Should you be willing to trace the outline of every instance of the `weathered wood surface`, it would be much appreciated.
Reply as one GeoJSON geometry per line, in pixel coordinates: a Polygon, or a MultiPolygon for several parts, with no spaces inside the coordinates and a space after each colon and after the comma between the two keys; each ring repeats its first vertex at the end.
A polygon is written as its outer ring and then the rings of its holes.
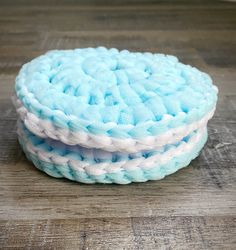
{"type": "Polygon", "coordinates": [[[14,1],[0,0],[0,177],[0,248],[31,249],[236,249],[236,95],[236,4],[231,2],[205,1],[177,1],[173,4],[163,1],[135,1],[128,0],[123,2],[117,1],[107,4],[108,1],[57,1],[38,0],[34,1],[18,0],[14,1]],[[49,49],[59,49],[99,45],[113,47],[175,54],[185,63],[192,64],[209,73],[220,90],[220,97],[216,114],[209,124],[209,140],[201,154],[190,166],[160,181],[123,186],[113,185],[84,185],[64,180],[51,178],[35,169],[25,158],[18,145],[15,131],[16,127],[16,115],[9,99],[13,92],[14,79],[22,64],[49,49]]]}

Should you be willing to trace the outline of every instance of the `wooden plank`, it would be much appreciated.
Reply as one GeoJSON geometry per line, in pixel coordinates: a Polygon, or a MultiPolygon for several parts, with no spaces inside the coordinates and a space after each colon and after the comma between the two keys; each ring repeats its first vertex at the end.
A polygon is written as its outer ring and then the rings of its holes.
{"type": "Polygon", "coordinates": [[[213,217],[206,216],[186,217],[160,217],[156,217],[110,218],[77,219],[55,220],[33,220],[1,221],[0,228],[3,233],[0,239],[3,247],[7,247],[27,249],[42,249],[46,248],[75,249],[146,249],[218,249],[233,249],[232,247],[235,243],[235,235],[236,231],[234,218],[225,216],[213,217]]]}
{"type": "Polygon", "coordinates": [[[25,8],[25,6],[21,6],[17,8],[7,8],[3,6],[0,11],[0,31],[27,29],[26,30],[32,30],[32,22],[36,30],[40,31],[53,30],[94,30],[153,30],[189,30],[193,29],[200,30],[234,30],[236,22],[235,9],[236,9],[235,5],[230,4],[230,8],[214,8],[214,4],[210,6],[202,4],[200,8],[196,9],[195,5],[189,4],[187,9],[185,8],[175,8],[175,5],[166,4],[160,8],[157,4],[156,8],[151,8],[147,9],[143,8],[138,8],[134,5],[127,10],[125,5],[121,8],[114,8],[110,9],[102,8],[99,9],[91,7],[87,9],[73,8],[73,5],[70,9],[58,8],[36,8],[25,8]]]}

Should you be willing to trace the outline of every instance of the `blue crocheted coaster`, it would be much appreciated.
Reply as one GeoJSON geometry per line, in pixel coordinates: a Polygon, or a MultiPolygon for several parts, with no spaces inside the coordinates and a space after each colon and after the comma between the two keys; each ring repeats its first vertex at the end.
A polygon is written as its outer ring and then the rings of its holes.
{"type": "Polygon", "coordinates": [[[43,139],[36,136],[31,133],[24,127],[20,125],[19,136],[19,141],[26,155],[35,165],[39,169],[54,177],[63,177],[84,183],[108,183],[127,184],[131,182],[143,182],[149,180],[158,180],[164,178],[165,176],[173,173],[189,164],[191,160],[195,158],[205,143],[207,138],[207,133],[206,129],[199,131],[193,133],[179,142],[173,145],[167,145],[157,150],[149,152],[144,152],[137,154],[128,154],[114,153],[93,149],[87,149],[76,146],[71,146],[65,145],[60,142],[49,139],[43,139]]]}
{"type": "Polygon", "coordinates": [[[42,171],[53,177],[60,178],[64,177],[71,180],[89,184],[96,183],[109,183],[124,184],[128,184],[132,182],[144,182],[150,180],[158,180],[163,179],[166,175],[170,175],[180,169],[189,165],[190,161],[197,157],[200,151],[204,145],[207,139],[207,134],[205,133],[203,137],[194,147],[190,152],[186,153],[184,152],[180,155],[171,159],[168,163],[160,165],[155,166],[155,163],[152,168],[147,169],[141,168],[122,170],[114,172],[98,175],[94,175],[88,172],[77,169],[64,164],[58,164],[41,160],[37,155],[31,153],[26,149],[25,145],[19,137],[19,141],[28,159],[33,162],[36,167],[42,171]]]}
{"type": "Polygon", "coordinates": [[[51,51],[39,57],[24,65],[17,76],[15,85],[16,95],[14,102],[21,121],[18,125],[19,141],[28,158],[40,169],[55,177],[64,177],[84,183],[117,183],[122,184],[160,179],[189,164],[191,160],[197,156],[207,139],[207,122],[214,114],[217,98],[218,89],[213,85],[210,77],[206,74],[193,67],[180,63],[176,57],[162,54],[139,53],[99,47],[93,48],[58,51],[51,51]]]}
{"type": "Polygon", "coordinates": [[[16,79],[16,94],[26,108],[40,119],[49,121],[57,127],[67,129],[74,132],[81,131],[92,134],[118,138],[133,138],[138,139],[161,134],[173,128],[192,123],[200,119],[214,108],[217,100],[217,90],[212,84],[211,78],[206,74],[190,66],[180,63],[176,57],[159,54],[143,53],[134,53],[127,51],[119,51],[115,49],[101,48],[80,49],[61,51],[51,51],[39,57],[24,65],[16,79]]]}

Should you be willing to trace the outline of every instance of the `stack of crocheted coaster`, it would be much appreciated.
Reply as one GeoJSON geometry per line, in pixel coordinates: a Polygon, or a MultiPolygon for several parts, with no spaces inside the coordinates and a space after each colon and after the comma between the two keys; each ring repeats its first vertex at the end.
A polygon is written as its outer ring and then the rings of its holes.
{"type": "Polygon", "coordinates": [[[126,184],[132,182],[141,182],[160,179],[186,166],[197,156],[207,139],[207,122],[213,115],[217,99],[217,89],[208,75],[190,66],[180,63],[176,57],[167,55],[146,53],[132,53],[126,50],[100,48],[94,48],[57,51],[51,51],[39,57],[24,65],[16,79],[16,96],[14,100],[17,111],[19,115],[18,128],[19,141],[27,157],[33,162],[36,167],[54,177],[64,177],[84,183],[113,183],[126,184]]]}

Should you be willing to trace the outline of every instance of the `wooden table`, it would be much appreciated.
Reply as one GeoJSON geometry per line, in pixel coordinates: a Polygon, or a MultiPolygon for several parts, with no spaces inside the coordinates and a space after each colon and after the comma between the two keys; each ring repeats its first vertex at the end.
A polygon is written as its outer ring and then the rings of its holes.
{"type": "Polygon", "coordinates": [[[38,0],[34,1],[16,0],[0,0],[0,177],[0,248],[29,249],[188,249],[236,249],[236,174],[236,54],[236,4],[232,2],[214,1],[177,1],[173,4],[163,1],[136,1],[126,0],[122,2],[115,0],[109,6],[106,1],[57,1],[38,0]],[[14,79],[22,64],[50,49],[67,49],[77,47],[98,46],[100,45],[125,49],[167,53],[177,55],[184,63],[193,65],[210,74],[219,88],[220,95],[216,114],[209,124],[209,140],[201,154],[190,166],[162,180],[124,186],[114,185],[84,185],[61,179],[52,178],[34,168],[25,158],[17,142],[16,129],[16,114],[10,100],[14,86],[14,79]]]}

